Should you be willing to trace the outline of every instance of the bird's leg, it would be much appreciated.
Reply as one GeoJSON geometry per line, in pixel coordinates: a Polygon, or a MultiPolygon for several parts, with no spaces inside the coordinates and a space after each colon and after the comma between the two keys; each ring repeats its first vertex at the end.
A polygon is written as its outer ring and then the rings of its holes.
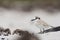
{"type": "Polygon", "coordinates": [[[39,33],[38,31],[38,35],[39,34],[42,32],[41,28],[39,33]]]}
{"type": "Polygon", "coordinates": [[[42,31],[40,27],[40,32],[37,33],[43,32],[42,31]]]}
{"type": "Polygon", "coordinates": [[[41,30],[40,28],[40,32],[37,34],[42,34],[44,30],[44,28],[41,30]]]}
{"type": "Polygon", "coordinates": [[[44,29],[44,27],[42,31],[46,30],[44,29]]]}

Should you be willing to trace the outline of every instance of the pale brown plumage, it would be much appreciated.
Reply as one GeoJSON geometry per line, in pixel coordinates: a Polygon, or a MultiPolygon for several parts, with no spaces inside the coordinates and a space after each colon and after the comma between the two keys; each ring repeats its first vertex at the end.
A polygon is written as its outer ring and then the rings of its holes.
{"type": "Polygon", "coordinates": [[[35,17],[36,18],[31,20],[31,22],[33,22],[33,23],[36,27],[40,28],[40,32],[45,30],[45,28],[54,27],[50,25],[45,22],[46,21],[41,20],[41,18],[39,17],[35,17]]]}

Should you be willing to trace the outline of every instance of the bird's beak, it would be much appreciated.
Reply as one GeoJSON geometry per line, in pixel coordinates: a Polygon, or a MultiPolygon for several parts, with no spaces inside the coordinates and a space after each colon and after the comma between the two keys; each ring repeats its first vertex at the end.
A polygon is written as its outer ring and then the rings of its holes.
{"type": "Polygon", "coordinates": [[[30,21],[35,21],[37,19],[33,19],[30,21]]]}

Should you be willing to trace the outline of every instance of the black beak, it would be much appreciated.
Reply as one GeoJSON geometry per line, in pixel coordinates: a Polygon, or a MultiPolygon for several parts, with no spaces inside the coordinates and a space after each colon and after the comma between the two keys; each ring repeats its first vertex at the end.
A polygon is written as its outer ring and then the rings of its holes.
{"type": "Polygon", "coordinates": [[[31,21],[35,21],[37,19],[41,20],[40,19],[40,17],[34,17],[36,18],[31,20],[31,21]]]}
{"type": "Polygon", "coordinates": [[[37,19],[33,19],[30,21],[35,21],[37,19]]]}

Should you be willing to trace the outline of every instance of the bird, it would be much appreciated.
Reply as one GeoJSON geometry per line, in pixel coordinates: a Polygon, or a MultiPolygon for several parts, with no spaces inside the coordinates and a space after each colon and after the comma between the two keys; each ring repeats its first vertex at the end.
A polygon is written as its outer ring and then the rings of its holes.
{"type": "Polygon", "coordinates": [[[34,25],[40,29],[40,32],[38,33],[40,33],[46,29],[44,28],[49,28],[49,27],[53,28],[54,27],[48,24],[39,17],[37,16],[36,15],[34,19],[31,19],[31,23],[32,21],[34,25]]]}

